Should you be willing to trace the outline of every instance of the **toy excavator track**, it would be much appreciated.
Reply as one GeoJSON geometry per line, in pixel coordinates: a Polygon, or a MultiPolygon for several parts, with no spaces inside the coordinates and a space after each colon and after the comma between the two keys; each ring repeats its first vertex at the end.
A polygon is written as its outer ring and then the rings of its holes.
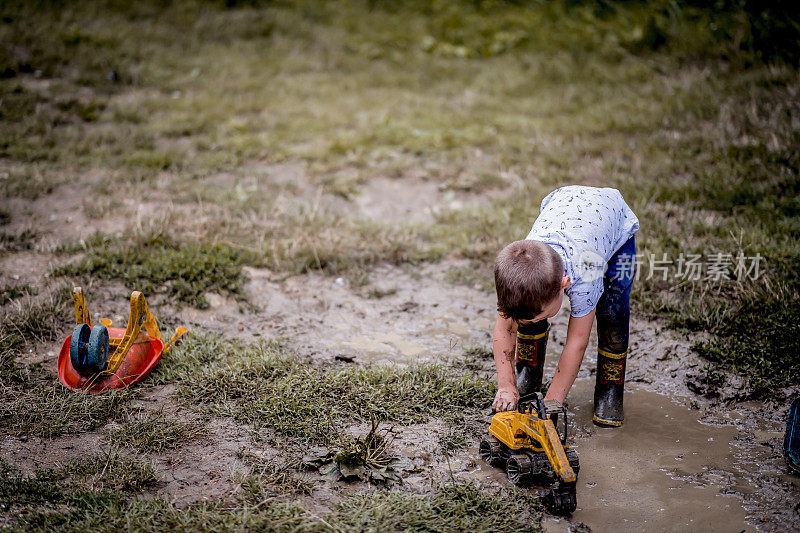
{"type": "Polygon", "coordinates": [[[543,503],[552,514],[569,515],[577,508],[576,491],[576,482],[579,469],[579,459],[576,451],[570,447],[565,448],[567,437],[567,410],[557,402],[544,402],[538,393],[530,401],[519,401],[517,410],[498,413],[492,419],[489,437],[481,442],[479,448],[479,456],[490,465],[504,469],[510,482],[518,486],[528,486],[534,483],[557,483],[543,494],[543,503]],[[560,418],[562,422],[562,432],[557,431],[555,422],[560,418]]]}

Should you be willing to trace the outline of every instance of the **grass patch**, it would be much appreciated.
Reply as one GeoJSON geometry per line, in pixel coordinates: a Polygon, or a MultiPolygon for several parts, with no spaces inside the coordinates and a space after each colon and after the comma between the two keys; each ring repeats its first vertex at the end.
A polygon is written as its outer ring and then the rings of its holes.
{"type": "Polygon", "coordinates": [[[109,451],[100,456],[94,456],[88,457],[68,463],[58,470],[59,475],[69,478],[71,482],[76,483],[89,489],[105,489],[118,491],[137,492],[142,490],[158,481],[156,468],[150,460],[138,457],[123,456],[118,453],[109,451]]]}
{"type": "Polygon", "coordinates": [[[19,252],[33,249],[36,242],[40,238],[40,233],[36,230],[32,228],[24,228],[13,233],[5,232],[0,233],[0,254],[19,252]]]}
{"type": "Polygon", "coordinates": [[[390,296],[395,295],[398,291],[398,287],[394,286],[386,288],[373,287],[368,290],[365,297],[372,299],[379,299],[390,296]]]}
{"type": "Polygon", "coordinates": [[[19,169],[0,173],[0,188],[5,198],[21,198],[29,200],[35,200],[51,193],[60,185],[63,183],[63,180],[49,172],[44,171],[36,165],[32,165],[19,169]]]}
{"type": "Polygon", "coordinates": [[[34,296],[38,294],[38,289],[27,283],[20,283],[22,284],[10,285],[3,285],[0,289],[0,307],[11,301],[28,296],[34,296]]]}
{"type": "Polygon", "coordinates": [[[464,265],[451,268],[446,271],[444,277],[446,281],[453,284],[466,286],[482,290],[488,292],[494,292],[493,265],[491,261],[472,261],[471,264],[464,265]]]}
{"type": "Polygon", "coordinates": [[[26,476],[9,465],[4,459],[0,459],[0,504],[5,512],[12,511],[15,507],[30,506],[49,502],[62,501],[66,498],[59,484],[61,477],[54,469],[38,470],[33,476],[26,476]]]}
{"type": "Polygon", "coordinates": [[[315,487],[314,483],[303,476],[299,471],[303,466],[295,459],[283,457],[279,459],[265,460],[242,450],[238,455],[250,469],[248,473],[241,477],[242,497],[246,500],[259,503],[279,495],[291,494],[296,495],[311,495],[315,487]]]}
{"type": "Polygon", "coordinates": [[[15,361],[17,354],[15,347],[15,338],[7,333],[0,333],[0,391],[5,392],[6,389],[26,382],[28,374],[27,370],[16,364],[15,361]]]}
{"type": "Polygon", "coordinates": [[[168,449],[173,449],[207,436],[208,432],[204,420],[180,420],[167,416],[162,408],[155,411],[141,410],[135,413],[129,412],[118,422],[110,424],[105,428],[106,439],[115,446],[131,447],[144,452],[153,452],[160,453],[168,449]]]}
{"type": "MultiPolygon", "coordinates": [[[[24,374],[24,379],[18,380],[12,386],[0,385],[0,396],[2,400],[0,407],[0,428],[12,435],[34,435],[46,438],[52,438],[65,434],[72,434],[92,430],[102,426],[112,420],[120,419],[125,411],[125,405],[131,396],[129,391],[115,391],[94,395],[85,394],[67,389],[52,378],[39,375],[24,374]]],[[[13,361],[5,360],[3,364],[13,364],[13,361]]]]}
{"type": "Polygon", "coordinates": [[[474,412],[453,411],[444,415],[442,419],[445,427],[437,434],[437,438],[440,449],[444,454],[449,455],[466,449],[470,444],[475,442],[486,435],[487,427],[483,417],[474,412]]]}
{"type": "Polygon", "coordinates": [[[330,209],[299,207],[282,218],[280,227],[267,234],[267,239],[258,243],[264,252],[264,264],[275,270],[293,273],[303,273],[313,271],[323,271],[329,274],[346,274],[351,277],[365,279],[364,271],[373,265],[380,263],[401,264],[433,259],[441,256],[440,246],[426,243],[418,228],[391,226],[367,219],[354,217],[344,217],[330,209]]]}
{"type": "Polygon", "coordinates": [[[414,495],[397,491],[387,492],[374,492],[347,500],[338,507],[338,523],[352,530],[399,531],[439,531],[443,529],[455,531],[499,531],[532,532],[539,531],[540,507],[536,498],[527,491],[506,489],[493,493],[488,493],[475,485],[455,483],[443,486],[431,496],[414,495]]]}
{"type": "Polygon", "coordinates": [[[89,503],[97,503],[96,496],[100,499],[109,495],[105,490],[137,492],[157,481],[155,468],[151,462],[137,458],[125,457],[112,452],[99,456],[92,456],[71,462],[58,468],[39,469],[29,475],[23,474],[4,460],[0,458],[0,508],[5,514],[23,511],[43,505],[56,504],[79,505],[89,503]]]}
{"type": "Polygon", "coordinates": [[[147,294],[165,293],[180,302],[204,309],[209,305],[204,293],[215,291],[238,295],[246,279],[241,267],[248,259],[247,254],[223,244],[179,243],[161,233],[153,232],[129,237],[115,238],[96,234],[87,245],[87,257],[54,270],[54,275],[121,280],[128,286],[147,294]]]}
{"type": "Polygon", "coordinates": [[[177,349],[180,359],[187,360],[186,352],[201,352],[192,359],[207,360],[206,350],[214,350],[215,360],[187,372],[178,382],[178,396],[188,406],[202,406],[219,416],[231,417],[259,428],[274,430],[281,435],[307,443],[329,445],[341,442],[343,429],[350,423],[368,421],[372,418],[401,425],[418,423],[456,411],[474,412],[488,406],[495,388],[490,379],[443,365],[427,364],[403,368],[395,366],[375,367],[323,367],[298,360],[296,356],[284,353],[276,345],[264,344],[245,345],[226,342],[222,351],[212,348],[220,342],[209,335],[194,335],[177,349]],[[211,339],[210,346],[205,343],[206,337],[211,339]]]}
{"type": "Polygon", "coordinates": [[[70,304],[72,300],[71,288],[66,285],[61,285],[48,291],[40,296],[15,300],[12,305],[4,309],[0,319],[0,337],[4,338],[2,345],[7,349],[18,353],[26,346],[35,343],[56,340],[60,334],[67,328],[70,315],[70,304]]]}
{"type": "Polygon", "coordinates": [[[213,531],[236,529],[307,533],[342,531],[485,531],[537,532],[542,513],[536,499],[527,491],[508,489],[487,491],[473,484],[457,483],[440,486],[432,495],[419,495],[396,491],[372,491],[346,498],[330,511],[316,515],[299,505],[257,492],[245,491],[230,501],[202,502],[181,506],[161,498],[138,498],[107,490],[89,490],[64,484],[62,472],[54,470],[41,470],[25,476],[0,460],[0,500],[5,516],[12,520],[10,527],[2,526],[3,531],[107,531],[113,529],[124,529],[133,523],[138,531],[150,532],[170,530],[213,531]]]}
{"type": "Polygon", "coordinates": [[[800,368],[800,305],[795,294],[792,299],[775,297],[754,298],[742,302],[729,318],[715,328],[716,338],[709,342],[700,344],[695,348],[707,359],[748,377],[754,395],[769,395],[774,387],[795,384],[800,368]]]}
{"type": "Polygon", "coordinates": [[[168,357],[164,357],[149,378],[154,385],[181,382],[190,378],[194,374],[206,368],[214,367],[219,363],[233,360],[246,350],[246,345],[239,340],[227,338],[220,335],[210,334],[200,331],[192,331],[190,335],[185,336],[176,347],[171,350],[168,357]]]}

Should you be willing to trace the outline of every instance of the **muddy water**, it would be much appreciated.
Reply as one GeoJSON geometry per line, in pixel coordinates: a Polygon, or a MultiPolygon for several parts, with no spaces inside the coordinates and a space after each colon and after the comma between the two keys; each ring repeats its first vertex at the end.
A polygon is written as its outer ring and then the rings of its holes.
{"type": "MultiPolygon", "coordinates": [[[[697,412],[656,393],[634,389],[627,394],[625,401],[626,424],[620,428],[598,428],[591,423],[593,380],[581,378],[570,393],[573,415],[572,426],[577,433],[575,441],[581,462],[578,484],[578,510],[573,514],[572,521],[585,523],[595,531],[756,531],[745,522],[746,513],[738,497],[720,494],[720,487],[691,481],[697,474],[723,469],[733,463],[734,459],[730,443],[737,434],[736,428],[711,426],[699,422],[697,412]]],[[[549,531],[566,530],[567,522],[552,522],[545,527],[549,531]]]]}
{"type": "MultiPolygon", "coordinates": [[[[703,364],[689,348],[694,339],[678,337],[657,324],[633,318],[626,398],[626,425],[618,429],[596,428],[590,422],[596,346],[593,338],[575,386],[569,396],[570,411],[574,413],[571,428],[581,459],[578,490],[578,509],[570,520],[547,518],[546,529],[561,532],[582,521],[596,531],[753,531],[751,523],[768,532],[800,529],[800,516],[795,509],[800,493],[796,479],[787,476],[780,452],[784,411],[762,404],[728,406],[716,405],[694,395],[686,386],[687,373],[703,364]],[[686,407],[695,400],[700,410],[686,407]]],[[[448,360],[459,356],[466,345],[490,346],[495,297],[471,287],[454,286],[442,281],[447,269],[459,265],[446,263],[412,271],[390,267],[377,268],[371,275],[373,287],[393,290],[384,298],[368,298],[364,289],[351,288],[335,279],[311,274],[277,281],[268,271],[251,269],[248,290],[251,302],[260,309],[253,315],[243,315],[234,301],[211,300],[211,310],[181,317],[189,324],[230,334],[280,336],[291,340],[298,352],[320,360],[349,357],[359,363],[404,364],[428,360],[448,360]]],[[[504,473],[476,461],[478,447],[446,462],[438,461],[429,429],[412,439],[408,427],[402,433],[410,449],[397,452],[413,459],[427,453],[430,478],[415,474],[405,479],[407,486],[429,491],[431,479],[452,475],[507,485],[504,473]]],[[[551,377],[564,342],[569,313],[566,307],[553,319],[545,375],[551,377]]]]}
{"type": "MultiPolygon", "coordinates": [[[[731,442],[736,437],[737,428],[729,426],[721,427],[700,423],[698,412],[657,393],[635,388],[626,393],[626,424],[620,428],[599,428],[591,423],[593,382],[588,379],[579,379],[570,393],[570,429],[575,437],[571,439],[579,453],[581,467],[577,487],[577,509],[569,519],[546,516],[542,526],[546,532],[567,532],[571,526],[582,522],[596,532],[653,531],[757,531],[746,520],[747,513],[739,497],[723,493],[722,472],[730,470],[735,460],[731,442]]],[[[478,468],[462,477],[504,485],[508,483],[504,473],[479,461],[478,468]]]]}

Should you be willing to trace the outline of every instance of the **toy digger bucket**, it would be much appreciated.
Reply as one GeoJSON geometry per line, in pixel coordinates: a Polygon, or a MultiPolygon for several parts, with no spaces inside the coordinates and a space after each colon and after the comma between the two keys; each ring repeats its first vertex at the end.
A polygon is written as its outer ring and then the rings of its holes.
{"type": "Polygon", "coordinates": [[[64,340],[58,359],[58,373],[60,382],[70,389],[94,392],[128,387],[146,377],[158,364],[161,358],[187,330],[183,327],[178,328],[172,338],[165,344],[155,319],[148,309],[144,296],[138,290],[132,293],[129,321],[126,328],[112,327],[110,320],[104,319],[100,325],[93,325],[81,288],[76,287],[73,292],[76,316],[76,326],[72,334],[64,340]],[[144,325],[145,332],[141,331],[144,325]]]}

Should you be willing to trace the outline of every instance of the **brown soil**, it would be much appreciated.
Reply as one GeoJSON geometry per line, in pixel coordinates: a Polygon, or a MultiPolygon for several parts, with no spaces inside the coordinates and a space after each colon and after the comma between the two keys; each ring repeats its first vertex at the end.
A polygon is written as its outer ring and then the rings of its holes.
{"type": "MultiPolygon", "coordinates": [[[[578,481],[578,510],[571,519],[547,519],[546,530],[560,531],[583,524],[597,531],[669,530],[772,531],[799,529],[800,480],[787,474],[780,452],[786,406],[759,402],[731,404],[714,403],[693,393],[685,383],[704,363],[689,348],[697,338],[678,335],[655,323],[633,318],[626,402],[627,423],[622,429],[599,429],[590,423],[595,351],[592,344],[568,402],[572,414],[572,430],[582,466],[578,481]]],[[[238,301],[211,294],[209,310],[183,309],[172,318],[193,330],[207,330],[248,338],[281,336],[298,354],[322,361],[388,364],[454,359],[468,346],[490,347],[495,305],[494,295],[478,288],[453,285],[445,280],[447,271],[461,264],[449,259],[438,264],[409,267],[379,266],[369,273],[369,284],[354,288],[346,280],[313,273],[283,279],[264,269],[250,269],[245,295],[253,309],[241,309],[238,301]],[[388,295],[369,298],[370,289],[380,289],[388,295]]],[[[261,454],[272,452],[250,440],[249,429],[224,420],[212,420],[208,437],[186,447],[154,456],[162,481],[153,491],[183,501],[217,497],[237,490],[237,473],[245,468],[238,456],[240,450],[261,454]]],[[[449,476],[494,484],[507,484],[503,474],[477,460],[477,441],[468,449],[445,458],[430,435],[440,421],[397,429],[391,451],[399,457],[405,487],[422,492],[449,476]]],[[[386,178],[372,181],[353,202],[363,214],[388,220],[427,215],[443,203],[442,191],[424,180],[401,181],[386,178]],[[390,206],[377,203],[387,189],[397,198],[414,199],[414,203],[397,202],[390,206]]],[[[107,217],[96,225],[76,214],[81,204],[76,196],[55,203],[53,195],[13,206],[15,226],[34,225],[52,242],[84,236],[89,225],[109,231],[123,227],[124,221],[107,217]]],[[[102,433],[93,432],[51,440],[0,436],[0,453],[14,465],[29,470],[39,466],[53,466],[104,446],[102,433]]],[[[36,285],[55,257],[45,251],[30,251],[0,257],[1,282],[26,282],[36,285]]],[[[124,320],[123,287],[108,284],[95,287],[87,297],[95,315],[124,320]]],[[[564,343],[569,310],[564,308],[554,320],[548,352],[550,374],[564,343]]],[[[313,501],[323,507],[351,489],[343,484],[327,484],[319,480],[313,501]]],[[[169,389],[142,384],[144,405],[168,405],[169,389]]],[[[28,361],[44,359],[53,370],[59,343],[53,342],[24,358],[28,361]]],[[[302,183],[302,168],[260,169],[264,172],[297,175],[304,195],[312,189],[302,183]]],[[[132,212],[150,209],[147,205],[133,205],[132,212]]]]}

